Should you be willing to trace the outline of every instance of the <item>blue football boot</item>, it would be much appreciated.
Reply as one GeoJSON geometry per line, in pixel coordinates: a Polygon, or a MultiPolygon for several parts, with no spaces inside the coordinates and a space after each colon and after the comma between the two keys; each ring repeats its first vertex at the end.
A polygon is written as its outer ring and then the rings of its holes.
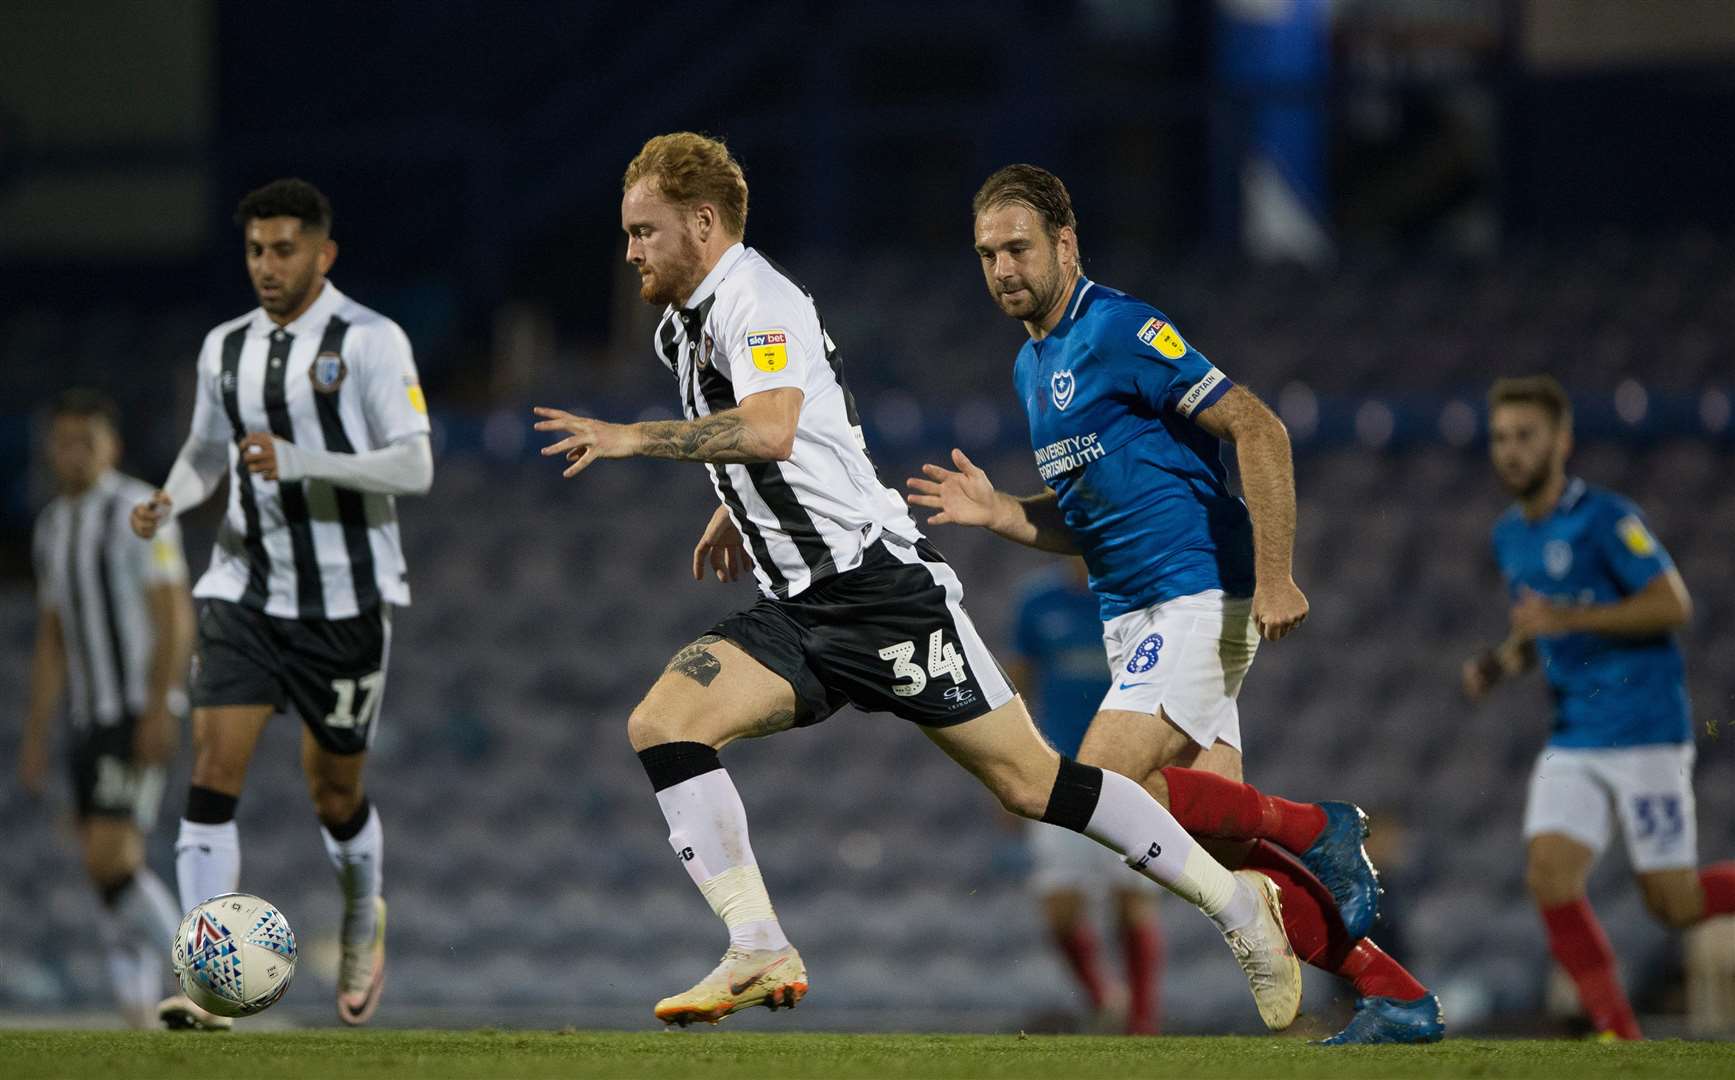
{"type": "Polygon", "coordinates": [[[1320,835],[1299,859],[1331,891],[1351,942],[1366,937],[1377,919],[1381,890],[1376,871],[1361,844],[1369,829],[1365,813],[1355,805],[1345,802],[1318,803],[1328,820],[1320,835]]]}
{"type": "Polygon", "coordinates": [[[1341,1032],[1314,1044],[1324,1046],[1431,1043],[1441,1041],[1445,1033],[1443,1014],[1438,998],[1430,993],[1414,1001],[1405,1002],[1389,997],[1357,998],[1355,1015],[1341,1032]]]}

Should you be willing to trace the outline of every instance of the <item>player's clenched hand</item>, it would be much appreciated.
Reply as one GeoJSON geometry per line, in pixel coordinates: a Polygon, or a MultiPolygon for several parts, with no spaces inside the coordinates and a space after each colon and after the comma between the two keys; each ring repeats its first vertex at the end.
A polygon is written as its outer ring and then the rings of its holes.
{"type": "Polygon", "coordinates": [[[997,492],[984,470],[978,467],[959,449],[954,449],[951,456],[957,470],[926,463],[922,468],[926,478],[910,477],[906,482],[911,492],[906,498],[910,505],[937,510],[927,523],[991,527],[1001,511],[1000,503],[1002,496],[997,492]]]}
{"type": "Polygon", "coordinates": [[[1493,650],[1488,650],[1466,660],[1463,665],[1461,675],[1461,686],[1466,698],[1472,702],[1478,701],[1491,690],[1500,677],[1499,662],[1493,650]]]}
{"type": "Polygon", "coordinates": [[[726,508],[719,505],[693,552],[692,572],[695,580],[703,580],[705,568],[708,564],[719,582],[735,582],[747,566],[747,554],[740,534],[726,508]]]}
{"type": "Polygon", "coordinates": [[[147,502],[136,504],[131,513],[130,524],[136,535],[147,540],[153,538],[161,524],[172,516],[172,499],[164,492],[158,489],[147,502]]]}
{"type": "Polygon", "coordinates": [[[619,459],[632,456],[639,451],[640,441],[636,431],[631,425],[621,425],[573,415],[562,410],[536,406],[532,411],[543,419],[533,425],[536,431],[564,433],[566,437],[540,450],[544,457],[562,453],[572,464],[563,471],[563,476],[569,478],[582,471],[599,458],[619,459]]]}
{"type": "Polygon", "coordinates": [[[1569,607],[1555,604],[1539,594],[1526,589],[1511,609],[1510,622],[1513,637],[1519,640],[1531,640],[1541,637],[1553,636],[1568,632],[1569,607]]]}
{"type": "Polygon", "coordinates": [[[263,479],[274,481],[278,479],[278,464],[275,438],[271,433],[255,432],[244,437],[239,444],[239,451],[241,459],[250,473],[262,476],[263,479]]]}
{"type": "Polygon", "coordinates": [[[1292,579],[1286,578],[1275,584],[1260,583],[1256,585],[1252,608],[1252,617],[1259,632],[1266,641],[1277,641],[1298,628],[1307,617],[1309,605],[1305,596],[1292,579]]]}

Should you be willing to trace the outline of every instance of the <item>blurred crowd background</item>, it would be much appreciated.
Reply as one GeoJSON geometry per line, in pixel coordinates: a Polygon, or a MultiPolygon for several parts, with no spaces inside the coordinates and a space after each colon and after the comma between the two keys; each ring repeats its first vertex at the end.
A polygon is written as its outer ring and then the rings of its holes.
{"type": "MultiPolygon", "coordinates": [[[[1301,516],[1296,575],[1315,612],[1302,633],[1264,651],[1242,698],[1249,778],[1271,791],[1361,801],[1382,828],[1393,924],[1376,935],[1443,996],[1458,1030],[1547,1023],[1550,963],[1522,878],[1523,780],[1546,733],[1549,704],[1539,679],[1472,710],[1457,691],[1462,658],[1505,631],[1505,606],[1486,536],[1504,501],[1485,461],[1483,390],[1496,375],[1552,371],[1576,396],[1580,445],[1573,471],[1638,499],[1693,590],[1698,615],[1684,638],[1698,730],[1701,855],[1735,853],[1735,561],[1735,427],[1735,6],[1715,0],[1077,0],[1073,2],[564,4],[76,1],[0,13],[0,680],[5,714],[22,717],[34,618],[28,539],[34,513],[52,493],[38,446],[45,403],[71,384],[103,387],[123,404],[127,472],[159,483],[187,430],[195,352],[206,328],[253,306],[230,213],[241,193],[281,174],[312,179],[336,204],[336,283],[408,330],[433,410],[437,467],[432,494],[401,504],[416,604],[402,613],[369,787],[386,823],[393,938],[387,1009],[464,1018],[641,1023],[654,997],[692,981],[720,941],[678,865],[623,731],[625,714],[671,652],[751,593],[687,579],[688,554],[714,503],[700,469],[652,462],[605,463],[570,483],[535,455],[528,406],[554,403],[617,420],[674,414],[618,228],[619,174],[646,136],[687,127],[727,137],[752,185],[748,237],[806,282],[840,347],[886,482],[961,445],[1012,491],[1038,485],[1009,371],[1022,332],[989,304],[970,247],[969,196],[992,168],[1019,159],[1051,167],[1073,190],[1087,273],[1158,304],[1215,363],[1276,407],[1295,439],[1301,516]]],[[[768,884],[816,979],[805,1022],[1003,1029],[1076,1006],[1025,885],[1021,842],[978,788],[902,721],[844,713],[817,728],[729,751],[768,884]]],[[[33,1013],[105,1006],[101,957],[82,930],[95,904],[68,846],[67,800],[25,801],[5,771],[0,783],[0,1009],[33,1013]]],[[[321,980],[338,901],[293,760],[296,721],[277,721],[241,800],[244,888],[273,898],[312,946],[309,981],[321,980]]],[[[1167,1029],[1248,1029],[1245,989],[1206,921],[1174,906],[1168,919],[1167,1029]]],[[[1685,1014],[1683,943],[1653,925],[1612,850],[1592,889],[1641,1012],[1685,1014]]],[[[1044,559],[986,536],[940,528],[932,536],[963,574],[976,620],[1001,642],[1021,583],[1044,559]]],[[[194,573],[205,564],[219,501],[187,518],[194,573]]],[[[172,874],[165,827],[151,855],[172,874]]]]}

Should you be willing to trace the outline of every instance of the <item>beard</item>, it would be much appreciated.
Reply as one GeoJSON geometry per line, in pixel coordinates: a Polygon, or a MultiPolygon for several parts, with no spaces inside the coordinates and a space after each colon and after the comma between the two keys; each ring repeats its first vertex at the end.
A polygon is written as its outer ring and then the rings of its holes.
{"type": "Polygon", "coordinates": [[[1039,278],[1020,280],[1014,289],[1006,290],[997,285],[994,290],[994,299],[1005,315],[1025,321],[1037,321],[1057,304],[1061,298],[1062,278],[1060,267],[1057,262],[1049,273],[1039,278]],[[1025,297],[1010,303],[1004,294],[1008,291],[1015,292],[1023,290],[1025,297]]]}
{"type": "Polygon", "coordinates": [[[1525,474],[1520,475],[1515,478],[1509,478],[1506,474],[1502,474],[1502,481],[1511,495],[1520,499],[1530,499],[1541,493],[1550,481],[1552,471],[1546,463],[1525,474]]]}
{"type": "Polygon", "coordinates": [[[299,281],[285,282],[281,285],[275,297],[269,299],[256,288],[261,307],[270,315],[279,316],[297,310],[307,298],[313,284],[313,275],[309,274],[305,279],[299,281]]]}
{"type": "Polygon", "coordinates": [[[641,269],[641,300],[654,306],[678,305],[691,295],[702,279],[699,272],[702,261],[702,255],[698,244],[691,235],[683,233],[679,238],[677,255],[651,268],[650,277],[641,269]]]}

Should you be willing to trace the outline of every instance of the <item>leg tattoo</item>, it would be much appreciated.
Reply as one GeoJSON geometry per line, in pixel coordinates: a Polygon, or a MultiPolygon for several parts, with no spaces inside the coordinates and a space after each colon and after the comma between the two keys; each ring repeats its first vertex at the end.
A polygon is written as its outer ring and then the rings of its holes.
{"type": "Polygon", "coordinates": [[[707,648],[723,639],[718,635],[704,635],[679,651],[667,666],[666,671],[685,675],[704,687],[708,687],[721,670],[720,660],[707,648]]]}

